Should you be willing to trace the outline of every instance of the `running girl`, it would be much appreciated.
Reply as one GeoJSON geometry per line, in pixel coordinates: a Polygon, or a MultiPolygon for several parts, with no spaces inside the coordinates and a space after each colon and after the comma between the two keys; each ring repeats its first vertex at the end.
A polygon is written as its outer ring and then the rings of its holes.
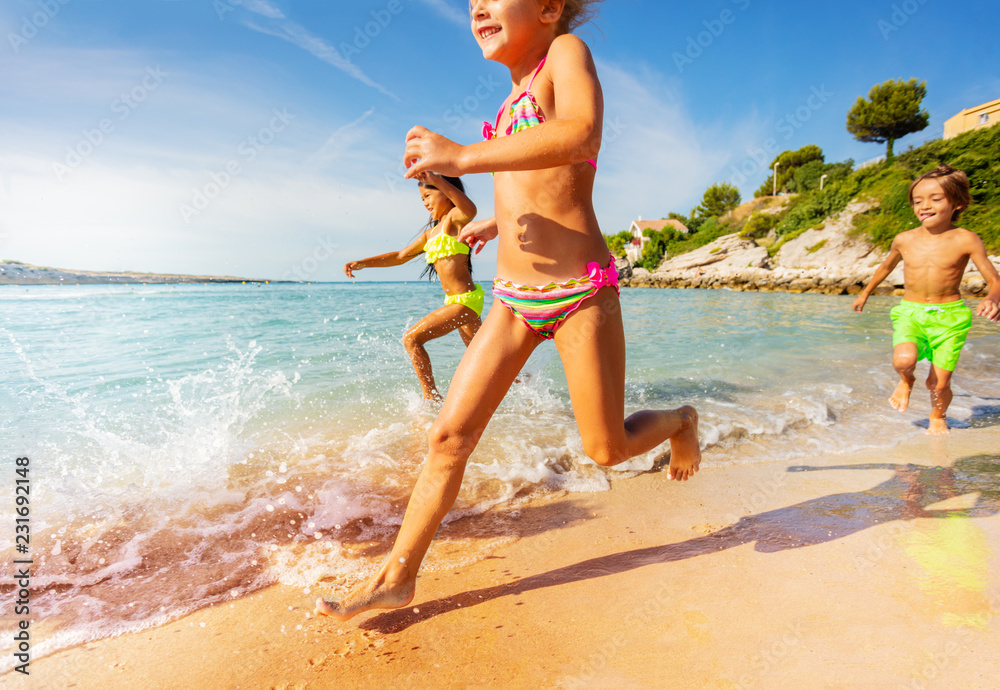
{"type": "Polygon", "coordinates": [[[485,242],[499,237],[495,305],[459,365],[442,408],[429,433],[429,454],[415,486],[390,557],[378,572],[339,602],[317,601],[316,613],[345,620],[368,609],[403,607],[413,599],[418,569],[437,529],[457,497],[467,461],[495,411],[532,351],[546,340],[554,340],[565,370],[572,407],[587,455],[600,465],[612,466],[671,441],[669,476],[677,481],[691,478],[700,464],[697,411],[687,406],[671,411],[638,411],[625,419],[625,345],[615,265],[599,229],[591,199],[601,139],[603,107],[601,88],[588,47],[570,31],[594,13],[595,0],[474,0],[470,2],[471,30],[486,59],[498,61],[511,70],[512,90],[493,123],[486,124],[484,142],[463,146],[419,126],[408,132],[404,160],[409,178],[431,171],[451,175],[493,172],[496,218],[469,224],[459,237],[479,250],[485,242]]]}
{"type": "Polygon", "coordinates": [[[355,272],[365,268],[398,266],[423,253],[426,257],[427,267],[424,272],[430,276],[437,275],[446,294],[444,305],[424,317],[405,334],[403,341],[421,385],[425,399],[441,401],[441,396],[436,387],[430,360],[424,344],[457,329],[467,347],[481,325],[480,318],[484,304],[484,289],[472,281],[470,246],[458,241],[458,234],[475,215],[476,207],[464,192],[464,186],[457,177],[446,178],[429,171],[417,175],[422,200],[431,217],[429,224],[411,244],[402,250],[346,263],[344,273],[352,279],[355,272]]]}

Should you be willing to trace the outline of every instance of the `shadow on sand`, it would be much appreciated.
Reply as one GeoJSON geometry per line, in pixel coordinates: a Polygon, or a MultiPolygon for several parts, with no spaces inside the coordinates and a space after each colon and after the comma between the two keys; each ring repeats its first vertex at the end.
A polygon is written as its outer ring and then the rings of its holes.
{"type": "Polygon", "coordinates": [[[606,555],[495,586],[468,591],[409,607],[380,613],[363,622],[359,627],[384,633],[394,633],[444,613],[502,597],[519,595],[529,591],[631,571],[642,567],[687,559],[754,542],[756,551],[768,553],[814,545],[842,538],[868,528],[891,522],[927,518],[984,517],[1000,513],[1000,455],[980,455],[957,460],[953,467],[934,467],[910,464],[870,463],[821,467],[791,466],[788,472],[852,470],[892,470],[893,477],[868,490],[835,494],[742,518],[735,523],[713,533],[681,542],[606,555]],[[928,509],[932,504],[948,499],[978,493],[973,507],[959,510],[928,509]]]}

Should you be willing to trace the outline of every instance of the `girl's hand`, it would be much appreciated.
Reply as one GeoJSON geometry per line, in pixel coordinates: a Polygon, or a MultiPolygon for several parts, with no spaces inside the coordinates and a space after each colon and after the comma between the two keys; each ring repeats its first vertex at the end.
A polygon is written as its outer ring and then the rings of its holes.
{"type": "Polygon", "coordinates": [[[858,313],[862,313],[867,300],[867,296],[863,295],[859,295],[853,303],[851,308],[858,313]]]}
{"type": "Polygon", "coordinates": [[[442,175],[459,176],[462,172],[457,161],[464,147],[421,126],[415,126],[407,133],[404,157],[404,164],[407,169],[404,178],[411,179],[424,172],[432,171],[442,175]]]}
{"type": "Polygon", "coordinates": [[[475,254],[478,254],[483,248],[487,242],[496,238],[498,234],[498,228],[495,217],[489,219],[470,222],[459,233],[458,240],[467,244],[473,249],[475,254]]]}
{"type": "Polygon", "coordinates": [[[439,174],[429,171],[424,171],[426,172],[417,173],[414,177],[422,184],[434,186],[443,178],[439,174]]]}
{"type": "Polygon", "coordinates": [[[352,261],[345,264],[343,269],[346,276],[350,278],[354,278],[353,270],[360,270],[364,267],[359,264],[361,263],[356,261],[352,261]]]}

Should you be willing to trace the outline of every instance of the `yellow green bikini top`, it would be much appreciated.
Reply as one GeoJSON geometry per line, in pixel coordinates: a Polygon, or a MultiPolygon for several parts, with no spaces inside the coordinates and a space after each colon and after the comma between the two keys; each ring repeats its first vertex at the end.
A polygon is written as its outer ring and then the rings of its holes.
{"type": "Polygon", "coordinates": [[[451,236],[442,232],[433,237],[425,243],[424,248],[426,255],[426,261],[431,264],[442,258],[455,255],[470,253],[470,247],[451,236]]]}

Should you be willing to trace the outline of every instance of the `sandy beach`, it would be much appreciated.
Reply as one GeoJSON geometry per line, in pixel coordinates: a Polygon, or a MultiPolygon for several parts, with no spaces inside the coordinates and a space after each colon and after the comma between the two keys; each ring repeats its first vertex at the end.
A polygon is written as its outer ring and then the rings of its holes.
{"type": "MultiPolygon", "coordinates": [[[[313,599],[338,593],[276,586],[238,600],[201,610],[156,629],[77,646],[31,662],[29,679],[11,672],[0,678],[3,687],[280,688],[490,687],[629,688],[871,688],[993,688],[1000,673],[1000,631],[995,617],[1000,605],[1000,427],[957,430],[949,438],[918,437],[887,450],[814,456],[809,461],[715,465],[709,459],[693,482],[670,483],[662,470],[615,482],[611,492],[569,494],[520,506],[516,540],[469,567],[422,573],[413,605],[399,611],[367,613],[345,624],[311,617],[313,599]]],[[[426,561],[461,547],[443,532],[426,561]]]]}

